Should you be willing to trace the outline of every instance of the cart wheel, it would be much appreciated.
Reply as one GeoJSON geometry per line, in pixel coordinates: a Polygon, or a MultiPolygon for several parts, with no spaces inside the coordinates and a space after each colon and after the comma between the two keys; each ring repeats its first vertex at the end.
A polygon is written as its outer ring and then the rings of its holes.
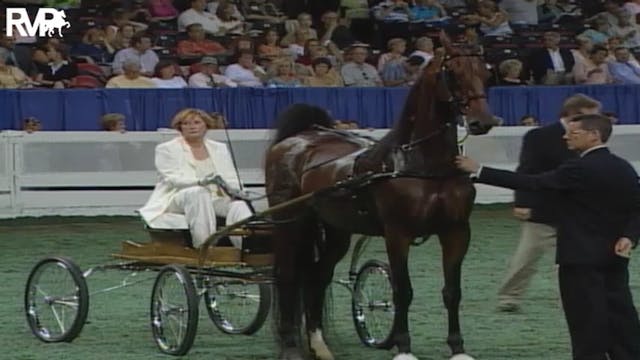
{"type": "Polygon", "coordinates": [[[354,287],[352,302],[352,316],[357,333],[362,343],[370,348],[389,349],[393,347],[392,338],[392,332],[395,313],[389,267],[386,263],[376,260],[368,260],[360,269],[357,275],[354,287]]]}
{"type": "Polygon", "coordinates": [[[52,257],[43,259],[35,265],[29,276],[26,287],[24,300],[27,322],[32,332],[36,337],[45,342],[70,342],[78,336],[84,326],[87,316],[89,304],[89,297],[87,285],[82,272],[71,260],[61,257],[52,257]]]}
{"type": "Polygon", "coordinates": [[[167,265],[161,269],[155,281],[152,292],[150,313],[151,317],[151,328],[154,339],[160,350],[164,353],[179,356],[185,355],[190,349],[193,344],[197,330],[198,322],[198,308],[199,300],[190,273],[182,267],[177,265],[167,265]]]}
{"type": "Polygon", "coordinates": [[[272,289],[270,284],[252,282],[235,278],[225,278],[215,277],[207,281],[204,297],[206,308],[211,319],[222,332],[229,334],[237,334],[252,335],[262,327],[268,315],[271,304],[272,289]]]}

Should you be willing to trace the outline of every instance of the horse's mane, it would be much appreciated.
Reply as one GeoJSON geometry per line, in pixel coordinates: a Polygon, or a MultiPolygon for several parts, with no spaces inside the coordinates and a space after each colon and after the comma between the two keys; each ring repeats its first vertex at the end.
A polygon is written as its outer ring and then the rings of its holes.
{"type": "Polygon", "coordinates": [[[299,103],[290,106],[283,111],[277,118],[275,127],[276,133],[271,146],[276,144],[287,138],[307,130],[312,129],[314,125],[318,125],[329,128],[333,128],[334,122],[328,112],[321,108],[316,106],[299,103]]]}

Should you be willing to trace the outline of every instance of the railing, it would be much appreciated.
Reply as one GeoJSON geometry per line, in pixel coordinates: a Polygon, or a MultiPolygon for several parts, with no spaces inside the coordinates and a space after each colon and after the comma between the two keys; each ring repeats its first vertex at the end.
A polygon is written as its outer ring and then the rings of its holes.
{"type": "MultiPolygon", "coordinates": [[[[132,215],[133,211],[145,203],[156,181],[157,175],[153,164],[154,149],[157,144],[177,136],[174,131],[109,133],[97,132],[42,132],[30,134],[19,132],[0,132],[0,217],[51,215],[132,215]]],[[[531,128],[521,127],[504,127],[492,130],[490,134],[477,137],[470,136],[464,144],[465,152],[482,163],[512,170],[517,165],[522,135],[531,128]]],[[[263,191],[263,159],[271,134],[269,130],[230,130],[229,134],[243,183],[254,190],[263,191]]],[[[640,125],[619,125],[614,128],[614,134],[610,142],[612,150],[633,163],[640,171],[640,125]]],[[[478,193],[476,203],[504,203],[512,201],[512,191],[484,185],[477,185],[478,193]]],[[[210,131],[208,137],[220,141],[226,141],[224,131],[210,131]]],[[[360,132],[380,138],[387,130],[366,131],[360,132]]],[[[257,205],[263,208],[267,206],[264,202],[257,205]]]]}

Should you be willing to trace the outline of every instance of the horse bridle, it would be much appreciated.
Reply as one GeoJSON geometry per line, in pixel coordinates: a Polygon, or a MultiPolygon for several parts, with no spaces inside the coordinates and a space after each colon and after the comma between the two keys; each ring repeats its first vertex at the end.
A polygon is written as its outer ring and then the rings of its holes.
{"type": "Polygon", "coordinates": [[[483,55],[473,53],[475,54],[466,54],[448,55],[443,59],[440,70],[437,75],[440,81],[444,84],[445,88],[449,95],[446,101],[448,103],[452,106],[456,115],[453,121],[447,121],[437,129],[420,138],[400,146],[401,150],[406,152],[411,150],[441,133],[452,126],[453,124],[457,124],[461,115],[465,115],[465,111],[461,109],[468,109],[470,101],[480,99],[486,99],[487,97],[485,93],[477,94],[470,96],[464,96],[460,97],[456,95],[455,89],[457,85],[450,69],[447,66],[447,62],[459,57],[480,57],[483,55]]]}

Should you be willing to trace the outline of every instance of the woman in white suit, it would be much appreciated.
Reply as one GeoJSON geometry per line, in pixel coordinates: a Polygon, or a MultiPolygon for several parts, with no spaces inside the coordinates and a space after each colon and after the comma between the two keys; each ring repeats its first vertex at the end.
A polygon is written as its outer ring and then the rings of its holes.
{"type": "MultiPolygon", "coordinates": [[[[204,138],[207,130],[214,127],[214,119],[202,110],[187,108],[176,114],[172,121],[171,126],[180,132],[181,136],[158,145],[155,151],[155,165],[159,173],[159,181],[146,205],[138,211],[151,228],[164,229],[189,229],[192,236],[193,246],[199,248],[216,229],[216,216],[226,217],[226,222],[230,224],[251,216],[252,212],[244,201],[233,201],[216,186],[209,183],[215,174],[221,176],[232,188],[240,188],[235,169],[226,144],[204,138]]],[[[238,248],[242,248],[242,237],[229,237],[233,245],[238,248]]]]}

